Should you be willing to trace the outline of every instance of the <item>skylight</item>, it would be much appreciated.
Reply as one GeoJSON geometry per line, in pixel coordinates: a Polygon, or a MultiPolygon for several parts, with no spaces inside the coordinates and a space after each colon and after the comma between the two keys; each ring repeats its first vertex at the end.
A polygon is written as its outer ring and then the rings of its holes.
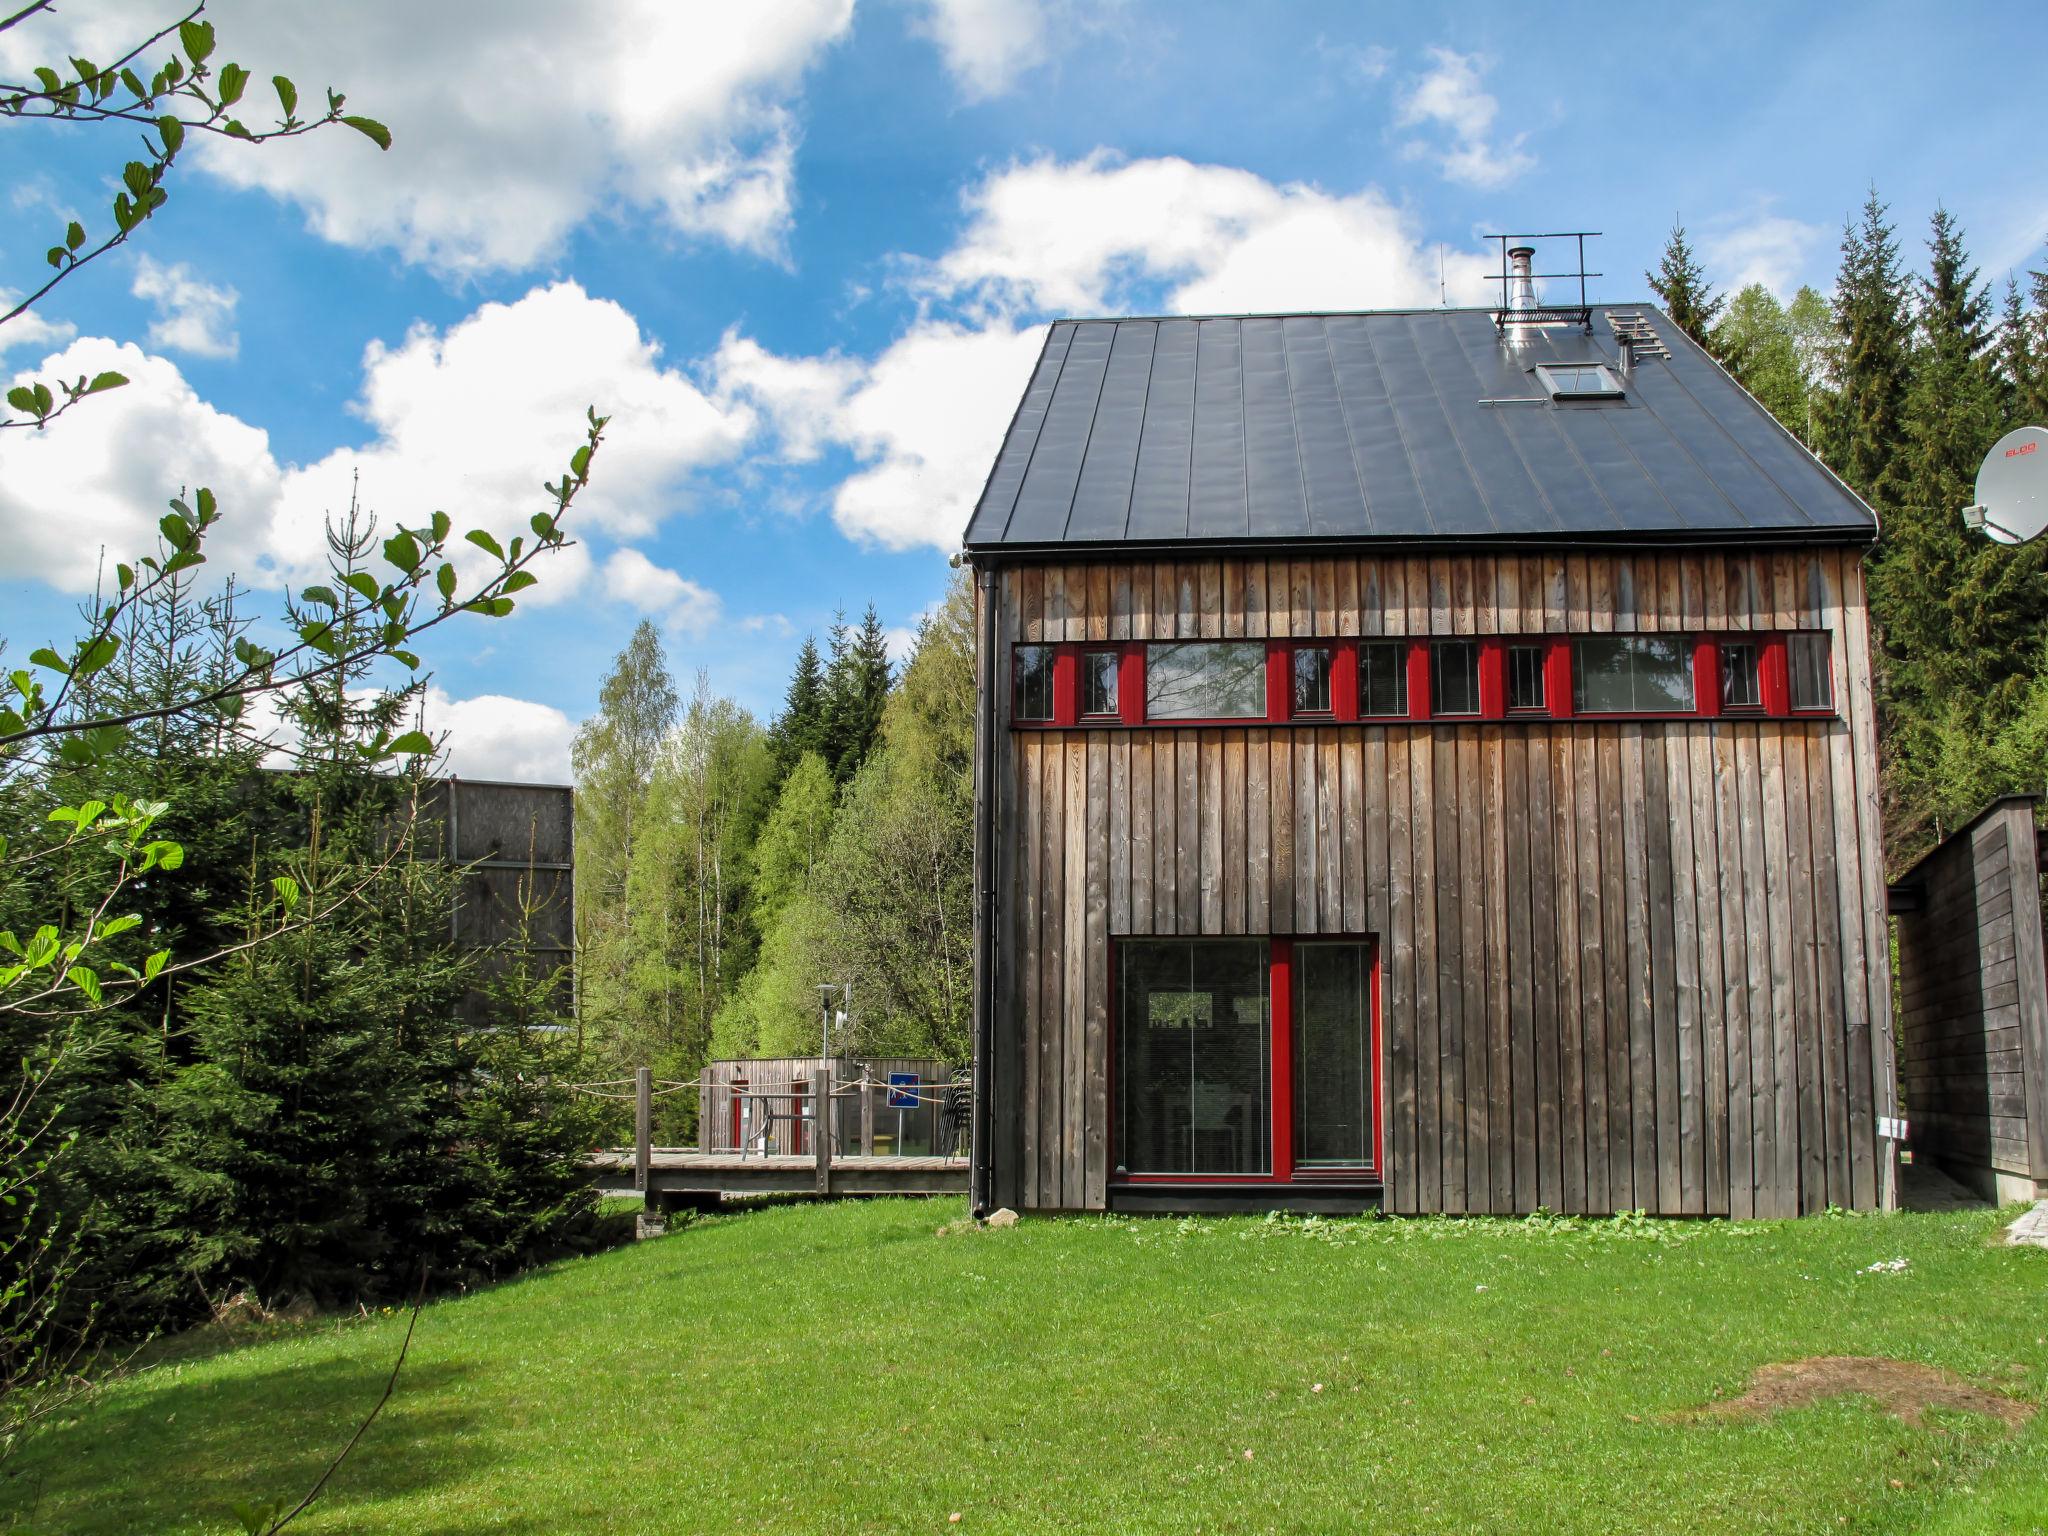
{"type": "Polygon", "coordinates": [[[1539,365],[1535,370],[1539,382],[1553,400],[1618,399],[1626,395],[1621,383],[1614,372],[1602,363],[1539,365]]]}

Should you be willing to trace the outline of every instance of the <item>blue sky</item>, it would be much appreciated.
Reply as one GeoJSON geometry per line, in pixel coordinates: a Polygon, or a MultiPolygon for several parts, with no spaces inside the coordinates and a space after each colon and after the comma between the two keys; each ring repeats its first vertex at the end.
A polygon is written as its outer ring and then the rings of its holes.
{"type": "MultiPolygon", "coordinates": [[[[942,588],[951,551],[1050,315],[1079,312],[1386,307],[1479,299],[1489,230],[1597,228],[1595,298],[1634,300],[1675,216],[1684,220],[1718,283],[1828,284],[1842,224],[1874,180],[1916,254],[1937,200],[1959,215],[1988,278],[2041,265],[2048,199],[2025,156],[2038,142],[2032,8],[1997,6],[1226,5],[974,0],[689,5],[652,0],[463,0],[441,5],[214,0],[224,56],[316,92],[330,82],[395,131],[388,155],[348,133],[187,157],[166,208],[126,250],[62,286],[32,322],[0,328],[0,370],[44,377],[118,366],[136,381],[42,433],[0,436],[0,629],[13,659],[62,636],[98,561],[142,549],[168,495],[209,483],[229,514],[214,559],[266,593],[309,577],[322,513],[346,503],[351,474],[384,517],[522,527],[593,401],[616,418],[576,528],[580,542],[511,621],[465,624],[432,645],[433,710],[458,772],[557,778],[611,656],[643,614],[662,623],[674,669],[772,714],[799,638],[870,602],[905,637],[942,588]]],[[[30,287],[64,217],[100,223],[122,150],[107,136],[13,125],[0,135],[0,286],[30,287]]],[[[4,73],[80,51],[104,59],[169,15],[161,5],[109,0],[0,36],[4,73]]]]}

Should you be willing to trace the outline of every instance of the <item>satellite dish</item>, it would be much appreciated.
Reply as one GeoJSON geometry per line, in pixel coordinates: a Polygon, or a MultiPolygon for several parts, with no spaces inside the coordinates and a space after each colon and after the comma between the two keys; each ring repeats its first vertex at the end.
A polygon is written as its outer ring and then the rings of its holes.
{"type": "Polygon", "coordinates": [[[1975,484],[1976,504],[1965,510],[1965,523],[2004,544],[2017,545],[2038,537],[2048,526],[2048,428],[2028,426],[2013,430],[1994,444],[1982,463],[1975,484]]]}

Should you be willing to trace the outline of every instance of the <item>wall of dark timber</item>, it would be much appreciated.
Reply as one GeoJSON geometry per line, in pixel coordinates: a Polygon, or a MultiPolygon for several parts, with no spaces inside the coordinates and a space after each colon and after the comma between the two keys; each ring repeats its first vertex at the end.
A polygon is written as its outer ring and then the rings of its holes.
{"type": "Polygon", "coordinates": [[[1374,933],[1383,941],[1387,1208],[1394,1211],[1619,1211],[1769,1216],[1891,1202],[1891,1166],[1875,1117],[1893,1102],[1888,954],[1863,574],[1855,551],[1286,559],[1002,567],[997,573],[995,832],[988,879],[995,893],[991,1113],[995,1203],[1038,1208],[1104,1208],[1110,1177],[1108,940],[1118,935],[1374,933]],[[1020,640],[1820,627],[1833,630],[1838,720],[1009,731],[1007,648],[1020,640]]]}
{"type": "Polygon", "coordinates": [[[2000,800],[1922,860],[1898,885],[1912,907],[1898,917],[1900,1073],[1914,1151],[1994,1198],[2033,1198],[2048,1187],[2048,971],[2044,971],[2038,840],[2033,797],[2000,800]]]}

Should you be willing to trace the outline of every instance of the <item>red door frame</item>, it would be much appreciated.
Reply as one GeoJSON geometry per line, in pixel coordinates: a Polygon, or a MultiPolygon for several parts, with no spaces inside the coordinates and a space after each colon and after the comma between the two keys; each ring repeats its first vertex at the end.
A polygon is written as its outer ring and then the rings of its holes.
{"type": "Polygon", "coordinates": [[[1383,1186],[1385,1179],[1383,1130],[1385,1077],[1382,1035],[1381,947],[1377,934],[1318,934],[1314,935],[1128,935],[1110,939],[1107,992],[1109,1077],[1105,1118],[1107,1155],[1114,1159],[1116,1136],[1117,953],[1122,942],[1189,939],[1193,942],[1227,942],[1251,938],[1266,943],[1268,955],[1269,1132],[1271,1137],[1271,1172],[1259,1174],[1109,1173],[1110,1183],[1120,1186],[1155,1186],[1284,1187],[1299,1184],[1359,1183],[1383,1186]],[[1368,947],[1369,1051],[1373,1072],[1372,1162],[1368,1167],[1328,1168],[1295,1172],[1293,1052],[1294,1018],[1293,958],[1297,944],[1362,943],[1368,947]]]}

